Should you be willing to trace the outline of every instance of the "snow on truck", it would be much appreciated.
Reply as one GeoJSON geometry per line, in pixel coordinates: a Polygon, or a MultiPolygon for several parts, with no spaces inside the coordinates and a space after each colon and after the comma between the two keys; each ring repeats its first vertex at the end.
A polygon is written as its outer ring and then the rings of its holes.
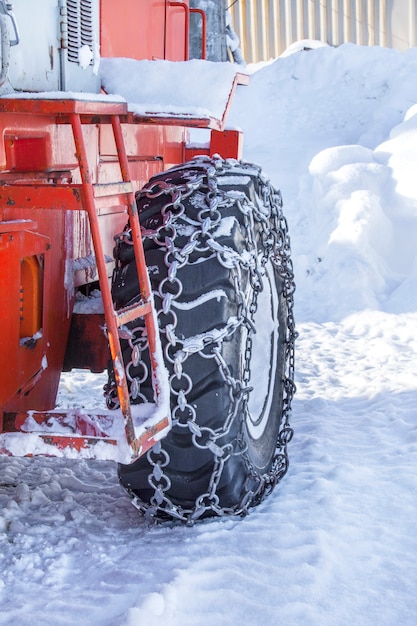
{"type": "Polygon", "coordinates": [[[187,521],[225,514],[243,515],[269,493],[287,470],[294,360],[293,277],[288,234],[280,196],[258,166],[241,161],[242,132],[226,127],[227,111],[237,85],[248,81],[236,63],[206,60],[207,42],[221,42],[213,25],[224,21],[225,3],[197,3],[157,0],[42,0],[34,5],[30,0],[0,1],[1,60],[0,81],[0,307],[2,323],[0,338],[0,452],[5,455],[108,459],[118,462],[120,480],[136,507],[150,518],[187,521]],[[54,409],[61,372],[76,368],[109,373],[104,392],[107,407],[96,411],[54,409]],[[192,129],[205,129],[208,140],[198,146],[189,141],[192,129]],[[199,60],[189,60],[191,46],[197,43],[199,60]]]}

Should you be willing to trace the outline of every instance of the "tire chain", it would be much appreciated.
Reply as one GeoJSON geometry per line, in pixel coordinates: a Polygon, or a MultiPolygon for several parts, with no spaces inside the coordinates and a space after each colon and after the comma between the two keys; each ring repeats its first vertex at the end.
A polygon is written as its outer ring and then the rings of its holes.
{"type": "MultiPolygon", "coordinates": [[[[149,184],[136,194],[138,199],[165,195],[167,200],[162,209],[162,222],[154,230],[142,228],[143,237],[152,239],[156,245],[166,248],[165,261],[168,276],[160,282],[156,295],[162,300],[161,309],[157,311],[160,332],[166,336],[165,358],[171,365],[172,373],[169,379],[171,396],[176,398],[176,404],[172,408],[172,426],[189,429],[193,445],[201,449],[209,449],[213,455],[214,464],[207,492],[198,497],[192,509],[186,509],[173,503],[167,495],[171,484],[163,469],[169,465],[169,455],[158,442],[146,455],[152,470],[147,480],[154,491],[149,504],[142,502],[134,493],[130,494],[134,505],[149,519],[176,519],[190,524],[208,514],[221,516],[227,514],[246,515],[250,507],[259,504],[281,479],[288,469],[287,445],[294,434],[289,423],[291,412],[291,402],[295,391],[294,376],[294,347],[296,336],[293,308],[295,287],[287,223],[282,211],[281,195],[273,187],[258,165],[217,157],[199,157],[173,170],[189,171],[187,182],[176,184],[157,181],[156,185],[149,184]],[[252,330],[252,319],[256,309],[257,296],[262,287],[262,271],[270,257],[283,282],[283,293],[287,309],[287,322],[285,333],[286,356],[282,421],[272,466],[267,474],[260,475],[251,464],[242,436],[249,391],[251,352],[251,340],[249,331],[242,381],[233,377],[221,354],[221,343],[242,325],[252,330]],[[171,304],[182,293],[182,285],[177,276],[178,270],[188,263],[189,257],[196,252],[216,254],[219,263],[231,270],[238,304],[238,315],[227,322],[224,327],[189,340],[180,340],[175,333],[177,320],[171,304]],[[183,370],[183,364],[190,355],[197,353],[204,359],[215,359],[222,378],[229,389],[230,403],[229,412],[222,427],[216,430],[198,425],[195,408],[186,400],[192,388],[192,380],[183,370]],[[221,507],[216,492],[224,466],[230,456],[241,454],[249,471],[249,483],[247,492],[239,504],[232,508],[221,507]],[[219,202],[226,206],[237,205],[242,214],[246,235],[254,254],[242,256],[215,241],[213,234],[220,222],[219,202]],[[261,193],[262,208],[255,206],[243,193],[218,190],[216,177],[218,173],[226,173],[233,168],[233,173],[257,175],[261,193]],[[209,188],[199,201],[198,221],[187,219],[182,201],[193,193],[209,188]],[[216,443],[228,433],[243,403],[244,409],[240,418],[241,425],[236,450],[230,442],[223,446],[216,443]],[[249,270],[253,293],[250,305],[246,304],[241,282],[241,267],[249,270]],[[178,227],[175,222],[181,218],[184,227],[192,224],[191,233],[185,246],[177,247],[178,227]],[[256,250],[254,220],[261,225],[263,254],[256,250]],[[172,287],[175,283],[179,290],[173,294],[172,287]],[[170,316],[170,323],[162,322],[170,316]],[[169,283],[171,290],[165,289],[169,283]]],[[[146,365],[140,378],[130,375],[130,368],[139,366],[142,352],[149,347],[141,326],[127,331],[126,338],[132,351],[132,359],[125,365],[132,399],[147,400],[140,392],[140,384],[147,376],[146,365]]],[[[104,387],[108,406],[115,409],[118,405],[116,385],[113,381],[104,387]]],[[[128,229],[116,237],[116,268],[120,266],[117,256],[117,242],[132,243],[128,229]]]]}

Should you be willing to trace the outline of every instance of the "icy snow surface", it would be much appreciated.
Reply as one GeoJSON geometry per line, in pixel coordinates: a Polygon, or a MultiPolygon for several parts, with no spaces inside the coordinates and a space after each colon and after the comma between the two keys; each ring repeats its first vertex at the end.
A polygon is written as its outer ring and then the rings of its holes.
{"type": "MultiPolygon", "coordinates": [[[[296,361],[297,392],[292,421],[296,434],[290,446],[290,470],[277,490],[244,520],[225,519],[188,527],[176,526],[148,527],[118,485],[114,463],[0,457],[0,625],[85,626],[332,626],[415,626],[417,611],[417,107],[417,49],[404,52],[346,45],[336,48],[324,47],[283,57],[253,73],[250,86],[240,88],[229,121],[245,130],[245,158],[261,163],[282,192],[291,232],[297,285],[296,316],[299,334],[296,361]]],[[[59,405],[95,407],[101,402],[102,379],[77,371],[62,378],[59,405]]],[[[160,89],[170,89],[166,77],[160,89]]]]}

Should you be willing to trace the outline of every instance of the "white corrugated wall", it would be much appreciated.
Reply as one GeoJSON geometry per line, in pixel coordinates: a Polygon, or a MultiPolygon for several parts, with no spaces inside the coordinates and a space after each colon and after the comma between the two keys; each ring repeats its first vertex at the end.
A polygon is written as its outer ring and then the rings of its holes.
{"type": "Polygon", "coordinates": [[[229,0],[228,7],[231,14],[233,27],[240,39],[243,56],[248,63],[262,61],[277,57],[291,44],[298,40],[309,39],[321,40],[332,45],[339,45],[345,42],[351,42],[361,45],[379,45],[403,49],[416,45],[416,30],[417,0],[229,0]]]}

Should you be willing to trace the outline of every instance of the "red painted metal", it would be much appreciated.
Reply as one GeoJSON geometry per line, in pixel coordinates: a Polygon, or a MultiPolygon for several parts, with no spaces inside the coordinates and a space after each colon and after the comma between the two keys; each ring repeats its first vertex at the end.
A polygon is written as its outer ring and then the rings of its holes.
{"type": "MultiPolygon", "coordinates": [[[[49,456],[63,456],[74,457],[74,452],[85,458],[119,461],[126,464],[130,460],[122,441],[106,432],[120,416],[115,413],[89,416],[77,411],[60,412],[53,411],[44,413],[36,412],[31,412],[32,425],[34,421],[41,427],[45,427],[51,430],[58,425],[61,430],[68,431],[57,433],[26,429],[27,414],[5,414],[5,424],[0,433],[0,454],[7,455],[14,455],[15,431],[19,430],[19,437],[23,439],[23,449],[33,448],[25,456],[34,456],[34,452],[38,447],[37,442],[42,444],[43,454],[49,456]],[[106,444],[106,447],[101,446],[99,453],[97,449],[100,443],[106,444]]],[[[150,426],[138,437],[138,454],[143,455],[154,446],[170,425],[169,418],[165,418],[150,426]]]]}
{"type": "Polygon", "coordinates": [[[184,38],[184,53],[183,60],[189,60],[189,37],[190,15],[190,10],[188,2],[182,1],[178,1],[168,0],[168,7],[171,9],[176,8],[180,8],[184,13],[184,23],[185,27],[184,38]]]}
{"type": "MultiPolygon", "coordinates": [[[[63,211],[52,210],[46,216],[44,211],[35,209],[29,213],[7,198],[5,204],[0,209],[0,266],[0,299],[2,323],[2,332],[0,336],[0,366],[2,373],[2,384],[0,388],[0,409],[7,410],[18,407],[22,410],[33,408],[46,409],[54,406],[69,324],[67,297],[55,298],[56,287],[65,283],[66,256],[65,245],[65,215],[63,211]],[[41,327],[33,336],[25,336],[28,329],[23,326],[21,318],[26,306],[20,289],[30,292],[30,276],[39,284],[41,275],[43,279],[42,293],[38,290],[35,317],[42,320],[41,327]],[[38,264],[39,272],[25,274],[24,266],[28,259],[38,264]],[[16,230],[16,224],[20,224],[20,229],[16,230]]],[[[37,290],[39,285],[33,284],[33,289],[37,290]]]]}
{"type": "Polygon", "coordinates": [[[49,244],[49,239],[31,230],[37,226],[35,221],[18,219],[0,222],[0,264],[2,269],[0,275],[0,306],[2,321],[2,330],[0,334],[0,352],[3,357],[2,370],[2,383],[0,387],[0,407],[4,406],[7,401],[22,388],[23,384],[34,380],[42,369],[42,336],[37,339],[22,336],[21,319],[21,263],[24,258],[35,255],[46,255],[49,244]]]}
{"type": "Polygon", "coordinates": [[[40,185],[36,183],[30,186],[27,181],[23,184],[11,184],[10,182],[4,183],[0,186],[0,208],[6,209],[12,207],[16,207],[20,209],[35,210],[59,211],[70,210],[79,210],[82,208],[83,194],[82,186],[78,184],[74,185],[62,184],[48,185],[44,184],[40,185]]]}
{"type": "MultiPolygon", "coordinates": [[[[46,444],[61,450],[70,449],[79,452],[90,449],[98,443],[103,442],[110,445],[117,446],[118,442],[116,440],[105,437],[77,436],[69,436],[53,434],[39,434],[38,437],[46,444]]],[[[96,458],[93,451],[92,452],[89,458],[96,458]]]]}
{"type": "Polygon", "coordinates": [[[197,8],[189,8],[190,14],[194,14],[199,15],[201,19],[202,29],[201,57],[201,59],[206,60],[207,56],[207,20],[205,11],[201,9],[197,8]]]}
{"type": "Polygon", "coordinates": [[[212,130],[211,135],[210,148],[209,152],[210,156],[216,154],[220,154],[224,158],[237,158],[241,160],[243,151],[243,134],[241,131],[234,129],[220,131],[212,130]]]}
{"type": "MultiPolygon", "coordinates": [[[[172,116],[133,116],[124,102],[67,98],[64,93],[61,97],[1,97],[0,102],[0,308],[2,314],[2,332],[0,336],[0,368],[2,372],[0,391],[0,452],[9,453],[13,447],[8,436],[24,428],[29,413],[47,431],[50,418],[59,419],[53,410],[71,322],[75,288],[100,279],[111,354],[114,362],[127,440],[135,456],[145,453],[171,426],[167,415],[141,432],[134,426],[123,368],[118,329],[129,320],[144,315],[153,365],[156,370],[157,335],[134,195],[134,190],[143,186],[151,176],[170,166],[183,162],[192,152],[186,148],[188,127],[211,128],[213,136],[207,154],[219,152],[226,156],[237,157],[241,148],[241,135],[236,131],[224,131],[224,124],[229,102],[221,119],[172,116]],[[142,300],[138,305],[114,312],[108,281],[113,265],[105,261],[112,253],[114,235],[122,230],[129,217],[132,226],[142,300]],[[95,255],[96,265],[90,261],[95,255]]],[[[194,12],[202,16],[202,53],[205,57],[206,23],[204,11],[189,8],[189,3],[166,0],[124,0],[123,8],[112,0],[101,0],[101,55],[182,60],[188,58],[189,13],[194,12]]],[[[79,451],[82,456],[95,458],[98,441],[110,442],[108,458],[114,458],[114,448],[120,442],[108,435],[98,420],[96,428],[79,413],[69,433],[34,432],[29,436],[48,445],[48,455],[57,450],[79,451]]],[[[79,332],[82,344],[90,336],[94,358],[78,361],[77,367],[104,368],[108,353],[99,321],[95,321],[96,335],[91,329],[91,316],[86,316],[79,332]]],[[[237,84],[243,80],[237,75],[230,91],[230,100],[237,84]]],[[[65,363],[71,368],[76,360],[74,356],[65,363]]],[[[155,395],[160,392],[155,375],[155,395]]]]}
{"type": "MultiPolygon", "coordinates": [[[[136,436],[130,409],[130,404],[118,334],[118,327],[140,316],[145,316],[153,364],[155,371],[156,329],[150,299],[151,295],[141,240],[141,235],[133,189],[130,179],[129,164],[118,114],[126,115],[126,107],[105,102],[92,102],[58,99],[56,108],[58,124],[71,124],[73,135],[73,144],[78,162],[81,183],[72,183],[73,171],[65,183],[56,184],[46,179],[39,185],[38,176],[33,181],[31,173],[20,172],[3,184],[0,194],[0,208],[2,218],[9,212],[36,214],[43,217],[56,213],[62,216],[75,215],[87,211],[106,318],[108,338],[118,385],[120,403],[125,422],[126,436],[134,458],[151,440],[154,434],[166,429],[169,419],[166,415],[161,421],[161,427],[152,423],[148,434],[136,436]],[[99,219],[111,213],[113,203],[126,205],[133,231],[143,302],[118,314],[113,310],[99,219]],[[110,122],[113,131],[120,181],[115,183],[94,183],[96,177],[86,145],[85,133],[89,131],[88,121],[97,124],[110,122]]],[[[26,356],[30,348],[32,370],[22,369],[22,360],[15,358],[10,376],[5,377],[10,382],[2,387],[2,416],[22,411],[22,399],[44,379],[51,382],[51,372],[55,381],[54,398],[57,384],[55,369],[49,371],[48,352],[50,333],[54,333],[53,324],[48,321],[39,328],[39,336],[22,340],[17,312],[25,309],[20,292],[19,268],[25,263],[29,264],[29,276],[35,276],[39,253],[44,256],[56,234],[55,229],[50,230],[50,238],[27,231],[37,227],[35,221],[21,220],[3,220],[0,227],[5,272],[3,276],[16,285],[14,305],[7,307],[10,312],[10,325],[14,332],[7,335],[11,337],[10,351],[13,356],[16,352],[14,345],[19,338],[26,356]],[[10,251],[10,246],[19,243],[19,249],[10,251]],[[34,244],[40,241],[43,245],[37,249],[34,244]],[[23,371],[23,386],[17,387],[22,379],[23,371]]],[[[32,116],[42,116],[49,122],[54,100],[29,99],[19,103],[17,114],[23,121],[32,109],[32,116]]],[[[40,289],[37,284],[29,285],[31,297],[40,300],[40,289]]],[[[64,274],[57,283],[63,296],[56,300],[65,302],[64,274]]],[[[8,284],[3,283],[0,292],[5,298],[8,294],[8,284]]],[[[1,102],[4,111],[9,111],[14,102],[1,102]]],[[[32,408],[52,408],[38,405],[31,396],[32,408]]],[[[71,305],[68,306],[67,325],[69,325],[71,305]]],[[[48,298],[47,310],[51,309],[52,298],[48,298]]],[[[45,271],[55,265],[45,262],[45,271]]],[[[2,358],[9,353],[5,350],[1,350],[2,358]]],[[[60,350],[65,347],[66,334],[60,350]]],[[[66,246],[61,244],[60,249],[64,250],[66,246]]],[[[48,231],[43,221],[44,231],[48,231]]],[[[35,316],[30,323],[35,324],[35,316]]]]}
{"type": "Polygon", "coordinates": [[[137,59],[165,59],[165,34],[166,0],[125,0],[121,3],[117,3],[113,0],[100,0],[100,7],[101,16],[100,23],[100,49],[102,57],[125,57],[137,59]]]}
{"type": "Polygon", "coordinates": [[[108,423],[112,424],[113,420],[109,420],[108,415],[95,415],[91,416],[80,409],[75,410],[59,411],[31,412],[30,417],[32,426],[31,429],[26,427],[27,419],[28,416],[24,413],[8,414],[7,419],[10,432],[13,426],[24,432],[36,432],[34,426],[34,422],[39,426],[46,426],[53,432],[54,427],[58,424],[61,430],[68,432],[63,435],[70,433],[73,436],[96,437],[109,438],[109,434],[106,431],[104,424],[108,423]]]}
{"type": "Polygon", "coordinates": [[[122,5],[115,7],[115,0],[100,0],[101,20],[100,36],[101,42],[101,54],[105,57],[124,57],[138,59],[163,59],[175,61],[188,60],[189,18],[189,2],[171,2],[167,0],[124,0],[122,5]]]}
{"type": "Polygon", "coordinates": [[[126,377],[123,366],[123,360],[118,333],[117,321],[114,315],[114,309],[107,277],[107,272],[97,213],[91,176],[88,165],[87,152],[83,137],[80,117],[79,113],[71,113],[70,118],[73,131],[77,157],[81,176],[85,207],[89,217],[89,222],[93,243],[103,302],[104,312],[107,324],[107,329],[110,351],[114,365],[114,369],[117,385],[120,404],[123,415],[127,440],[132,449],[135,457],[137,454],[136,437],[130,407],[130,403],[126,377]]]}
{"type": "Polygon", "coordinates": [[[124,102],[82,99],[65,98],[63,94],[63,97],[49,98],[18,98],[8,97],[0,100],[0,112],[29,113],[32,115],[52,115],[55,123],[68,123],[70,115],[77,114],[83,116],[83,123],[91,124],[99,121],[94,119],[99,115],[101,123],[109,122],[111,117],[115,115],[125,115],[127,112],[127,104],[124,102]]]}

